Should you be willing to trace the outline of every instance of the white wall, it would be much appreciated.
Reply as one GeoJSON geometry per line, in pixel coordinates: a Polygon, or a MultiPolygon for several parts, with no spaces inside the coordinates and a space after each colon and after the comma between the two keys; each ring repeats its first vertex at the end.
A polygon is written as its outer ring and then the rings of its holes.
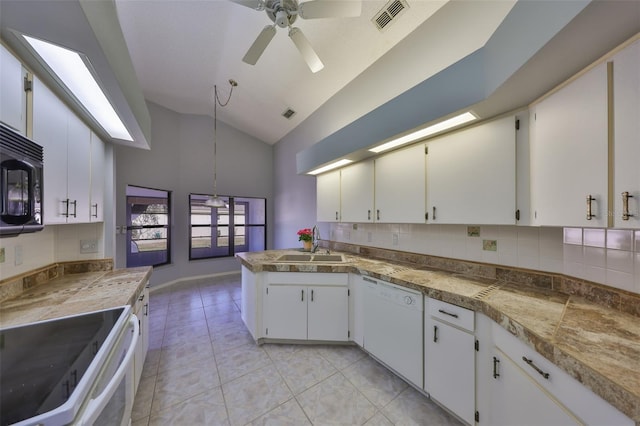
{"type": "MultiPolygon", "coordinates": [[[[151,280],[153,286],[187,278],[239,270],[241,265],[233,258],[206,259],[189,261],[189,193],[211,194],[213,189],[213,118],[205,116],[179,114],[150,102],[148,106],[152,120],[152,150],[140,150],[117,146],[116,151],[116,226],[126,225],[126,185],[133,185],[171,191],[172,203],[172,229],[171,264],[155,267],[151,280]]],[[[272,241],[273,159],[273,147],[218,121],[217,162],[217,187],[219,195],[258,197],[267,197],[267,241],[272,241]]],[[[126,236],[120,233],[116,238],[116,267],[126,267],[126,236]]]]}

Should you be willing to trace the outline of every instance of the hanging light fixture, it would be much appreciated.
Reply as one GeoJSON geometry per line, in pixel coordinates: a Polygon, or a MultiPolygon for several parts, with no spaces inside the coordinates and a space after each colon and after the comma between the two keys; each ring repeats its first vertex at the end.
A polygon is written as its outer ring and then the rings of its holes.
{"type": "Polygon", "coordinates": [[[233,88],[238,85],[236,81],[230,78],[229,83],[231,87],[228,98],[225,102],[221,102],[218,96],[217,85],[214,85],[214,121],[213,144],[213,197],[209,197],[203,205],[213,208],[228,207],[225,201],[217,195],[217,170],[216,166],[217,156],[217,106],[223,107],[227,106],[232,96],[233,88]]]}

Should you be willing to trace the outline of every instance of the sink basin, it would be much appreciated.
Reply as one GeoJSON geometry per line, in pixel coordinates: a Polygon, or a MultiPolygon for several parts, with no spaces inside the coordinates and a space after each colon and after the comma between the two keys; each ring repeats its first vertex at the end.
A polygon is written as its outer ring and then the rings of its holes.
{"type": "Polygon", "coordinates": [[[308,254],[286,254],[281,256],[276,260],[282,262],[286,261],[291,262],[307,262],[311,261],[312,256],[308,254]]]}
{"type": "Polygon", "coordinates": [[[285,254],[276,259],[276,262],[329,262],[340,263],[345,261],[342,255],[320,254],[285,254]]]}
{"type": "Polygon", "coordinates": [[[344,260],[342,256],[342,255],[319,254],[318,254],[314,255],[313,256],[312,262],[343,262],[344,260]]]}

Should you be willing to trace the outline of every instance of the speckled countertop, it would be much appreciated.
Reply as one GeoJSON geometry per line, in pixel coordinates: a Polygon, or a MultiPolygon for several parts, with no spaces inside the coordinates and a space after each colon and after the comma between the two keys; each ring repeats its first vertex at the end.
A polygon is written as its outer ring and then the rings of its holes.
{"type": "Polygon", "coordinates": [[[116,307],[126,305],[133,305],[138,295],[147,283],[152,271],[151,267],[139,267],[104,271],[86,272],[66,274],[62,276],[24,290],[21,294],[0,303],[0,328],[26,324],[32,322],[116,307]]]}
{"type": "Polygon", "coordinates": [[[613,405],[640,425],[640,317],[592,302],[578,296],[515,282],[516,273],[508,281],[505,277],[487,278],[475,277],[438,270],[409,262],[388,261],[372,259],[343,252],[345,263],[286,263],[276,261],[280,256],[293,251],[272,250],[263,252],[236,254],[242,265],[254,272],[268,271],[291,272],[351,272],[366,275],[418,290],[427,296],[472,309],[486,315],[613,405]]]}

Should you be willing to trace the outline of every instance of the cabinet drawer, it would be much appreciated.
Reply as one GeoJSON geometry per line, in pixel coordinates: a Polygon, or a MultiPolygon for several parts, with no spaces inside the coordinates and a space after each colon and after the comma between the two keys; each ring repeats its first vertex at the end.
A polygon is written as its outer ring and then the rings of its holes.
{"type": "Polygon", "coordinates": [[[442,321],[456,326],[473,333],[474,329],[475,318],[474,311],[455,305],[434,299],[428,299],[428,306],[427,311],[429,315],[442,321]]]}
{"type": "Polygon", "coordinates": [[[588,425],[626,425],[631,426],[635,423],[606,401],[576,380],[564,371],[496,323],[492,323],[492,331],[494,344],[499,349],[544,389],[564,405],[582,422],[588,425]]]}

